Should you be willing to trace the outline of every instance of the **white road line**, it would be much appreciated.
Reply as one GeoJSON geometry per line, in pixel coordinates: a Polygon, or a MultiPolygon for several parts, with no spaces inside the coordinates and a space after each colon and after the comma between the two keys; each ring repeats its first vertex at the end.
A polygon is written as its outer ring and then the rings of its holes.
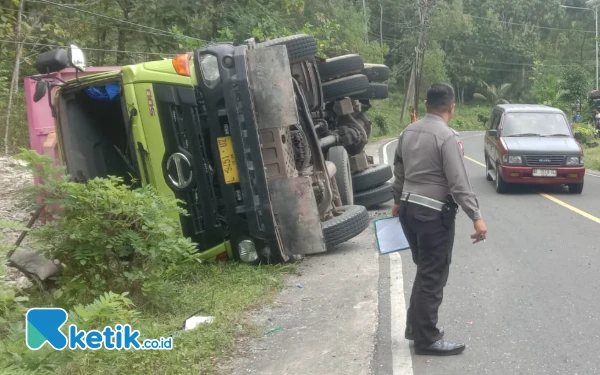
{"type": "MultiPolygon", "coordinates": [[[[390,312],[391,328],[392,371],[393,375],[413,375],[412,357],[408,341],[404,337],[404,331],[406,319],[406,305],[404,289],[402,263],[402,259],[399,253],[390,254],[390,301],[391,307],[390,312]]],[[[389,165],[388,151],[388,147],[398,140],[392,140],[384,145],[382,149],[383,153],[383,163],[389,165]]]]}
{"type": "Polygon", "coordinates": [[[383,146],[383,163],[386,164],[390,165],[388,158],[388,154],[387,150],[388,146],[392,144],[397,142],[397,138],[393,140],[388,142],[383,146]]]}
{"type": "Polygon", "coordinates": [[[403,275],[402,268],[402,259],[399,253],[390,254],[390,282],[391,322],[391,335],[392,365],[393,375],[413,375],[412,357],[409,345],[403,334],[406,320],[406,305],[404,293],[403,275]]]}

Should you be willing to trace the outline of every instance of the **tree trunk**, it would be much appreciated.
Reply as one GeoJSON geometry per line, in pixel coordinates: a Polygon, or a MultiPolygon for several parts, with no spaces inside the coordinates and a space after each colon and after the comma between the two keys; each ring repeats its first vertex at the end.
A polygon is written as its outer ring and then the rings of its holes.
{"type": "MultiPolygon", "coordinates": [[[[119,26],[118,31],[118,40],[117,51],[126,51],[126,46],[127,37],[128,33],[127,30],[121,29],[119,26]]],[[[131,4],[129,0],[116,0],[121,9],[123,16],[123,20],[129,21],[130,12],[131,4]]],[[[123,65],[126,61],[127,57],[126,53],[122,52],[117,52],[117,65],[123,65]]]]}
{"type": "Polygon", "coordinates": [[[12,112],[13,100],[18,91],[18,87],[22,54],[23,50],[22,29],[22,17],[25,0],[21,0],[19,4],[16,28],[16,41],[18,42],[16,46],[16,52],[14,65],[9,93],[7,110],[6,113],[6,124],[4,138],[4,153],[9,154],[9,144],[10,124],[12,112]]]}

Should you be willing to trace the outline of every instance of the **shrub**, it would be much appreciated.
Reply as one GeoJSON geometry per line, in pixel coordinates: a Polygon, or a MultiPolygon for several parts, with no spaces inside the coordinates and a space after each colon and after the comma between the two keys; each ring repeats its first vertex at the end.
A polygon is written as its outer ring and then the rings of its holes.
{"type": "Polygon", "coordinates": [[[574,133],[579,134],[581,138],[579,141],[582,145],[587,146],[593,146],[596,141],[595,138],[595,130],[592,124],[586,123],[582,123],[577,125],[574,129],[574,133]]]}
{"type": "Polygon", "coordinates": [[[67,306],[74,302],[88,302],[107,291],[119,293],[130,292],[133,300],[161,304],[160,297],[166,297],[161,291],[165,275],[181,262],[194,261],[195,246],[190,240],[181,236],[178,222],[165,214],[171,212],[181,214],[186,212],[177,206],[177,201],[159,194],[150,186],[134,189],[124,185],[120,177],[96,178],[84,184],[72,182],[62,169],[52,166],[51,160],[32,151],[23,151],[18,158],[29,162],[34,173],[41,176],[45,183],[31,187],[34,194],[43,196],[52,220],[32,231],[31,235],[41,247],[41,252],[49,259],[58,259],[65,268],[58,278],[60,289],[55,292],[55,297],[67,306]]]}

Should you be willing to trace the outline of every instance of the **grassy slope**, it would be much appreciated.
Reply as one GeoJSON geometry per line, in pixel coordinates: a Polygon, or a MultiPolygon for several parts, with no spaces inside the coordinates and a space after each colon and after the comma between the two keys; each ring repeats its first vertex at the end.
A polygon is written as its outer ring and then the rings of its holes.
{"type": "MultiPolygon", "coordinates": [[[[259,327],[244,319],[244,313],[257,308],[264,304],[272,303],[276,294],[282,287],[285,274],[296,271],[297,265],[255,266],[232,263],[213,263],[184,267],[179,270],[179,276],[174,279],[175,287],[166,304],[159,310],[137,305],[136,309],[141,315],[141,321],[132,328],[140,331],[142,339],[156,339],[174,334],[172,350],[150,351],[146,350],[112,351],[103,349],[95,351],[83,350],[67,353],[51,350],[30,351],[25,346],[25,337],[20,337],[14,342],[0,335],[0,359],[11,360],[31,362],[37,357],[35,361],[52,365],[53,370],[37,372],[42,375],[56,373],[67,375],[92,374],[104,375],[121,374],[160,375],[217,374],[219,364],[235,352],[236,339],[243,336],[252,337],[262,335],[263,330],[273,327],[259,327]],[[216,318],[212,324],[202,324],[191,331],[181,331],[184,320],[193,315],[212,316],[216,318]],[[20,358],[13,356],[15,352],[23,354],[20,358]]],[[[26,307],[47,307],[52,304],[50,296],[33,293],[26,307]]],[[[112,326],[123,322],[113,321],[112,326]]]]}
{"type": "Polygon", "coordinates": [[[592,169],[593,170],[600,171],[600,147],[597,147],[593,148],[585,148],[584,152],[585,158],[585,162],[586,168],[592,169]]]}
{"type": "MultiPolygon", "coordinates": [[[[373,101],[373,106],[368,115],[373,122],[373,129],[370,141],[375,141],[382,138],[395,137],[399,135],[401,131],[410,122],[410,114],[405,115],[407,120],[403,123],[400,122],[400,117],[403,97],[396,93],[392,93],[388,99],[384,100],[373,101]]],[[[449,125],[457,131],[484,130],[483,124],[477,119],[481,116],[488,118],[491,112],[491,107],[487,106],[457,106],[455,112],[455,117],[449,125]]],[[[418,118],[425,116],[425,106],[420,104],[418,118]]]]}

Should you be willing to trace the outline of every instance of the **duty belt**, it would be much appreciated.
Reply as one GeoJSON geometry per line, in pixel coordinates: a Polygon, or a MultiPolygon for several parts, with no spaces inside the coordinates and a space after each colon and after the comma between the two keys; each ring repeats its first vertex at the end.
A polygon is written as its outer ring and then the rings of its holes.
{"type": "Polygon", "coordinates": [[[416,194],[403,192],[401,196],[401,200],[416,204],[433,209],[438,211],[442,211],[442,209],[445,203],[440,201],[416,194]]]}

